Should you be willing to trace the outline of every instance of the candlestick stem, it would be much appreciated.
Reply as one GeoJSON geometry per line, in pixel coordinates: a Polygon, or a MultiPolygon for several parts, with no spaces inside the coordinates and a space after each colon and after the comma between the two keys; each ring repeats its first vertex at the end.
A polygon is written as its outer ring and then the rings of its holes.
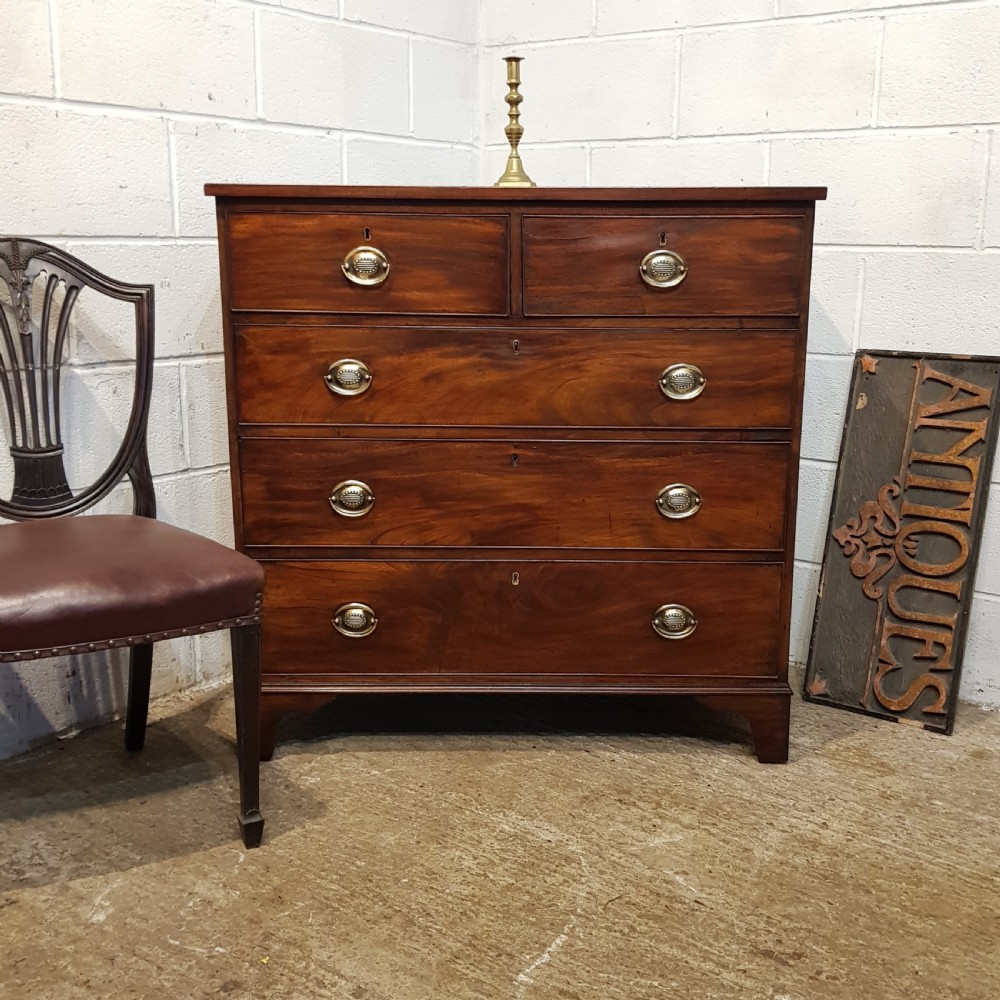
{"type": "Polygon", "coordinates": [[[505,98],[509,108],[507,125],[504,130],[508,140],[510,148],[505,171],[494,186],[513,187],[532,187],[536,186],[524,170],[518,150],[518,146],[524,131],[519,121],[520,116],[519,107],[523,99],[518,89],[520,84],[520,63],[523,57],[509,56],[503,58],[507,65],[507,83],[509,91],[505,98]]]}

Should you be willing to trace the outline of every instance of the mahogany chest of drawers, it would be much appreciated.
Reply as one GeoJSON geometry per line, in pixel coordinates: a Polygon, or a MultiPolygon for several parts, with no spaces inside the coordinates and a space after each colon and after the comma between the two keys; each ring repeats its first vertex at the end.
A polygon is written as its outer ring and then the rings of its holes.
{"type": "Polygon", "coordinates": [[[787,759],[789,691],[787,669],[796,487],[814,205],[825,189],[531,189],[295,187],[208,185],[217,199],[236,537],[238,548],[262,561],[267,573],[263,626],[262,746],[269,757],[279,715],[348,692],[593,692],[689,695],[747,717],[761,761],[787,759]]]}

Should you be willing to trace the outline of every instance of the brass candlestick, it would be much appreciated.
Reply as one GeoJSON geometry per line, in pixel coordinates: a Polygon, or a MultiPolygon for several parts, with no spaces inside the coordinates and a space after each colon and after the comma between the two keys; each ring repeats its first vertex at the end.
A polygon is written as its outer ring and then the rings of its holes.
{"type": "Polygon", "coordinates": [[[526,187],[536,186],[524,171],[518,148],[519,143],[524,131],[519,122],[519,105],[523,99],[518,90],[520,82],[520,71],[519,64],[523,57],[509,56],[504,58],[507,65],[507,83],[509,90],[505,100],[509,107],[509,122],[504,130],[510,145],[510,150],[505,171],[494,186],[526,187]]]}

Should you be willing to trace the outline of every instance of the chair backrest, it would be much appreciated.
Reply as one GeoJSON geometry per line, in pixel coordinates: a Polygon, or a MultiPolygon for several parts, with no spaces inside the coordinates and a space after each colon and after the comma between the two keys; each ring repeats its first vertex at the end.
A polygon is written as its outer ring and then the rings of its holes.
{"type": "Polygon", "coordinates": [[[155,517],[155,501],[147,454],[146,435],[152,385],[154,351],[153,286],[123,283],[107,277],[64,251],[31,239],[0,236],[0,281],[8,287],[10,303],[0,302],[0,387],[9,431],[14,480],[10,499],[0,499],[0,516],[16,521],[75,514],[100,502],[128,475],[133,487],[135,513],[155,517]],[[71,318],[79,295],[85,289],[134,305],[136,374],[130,415],[121,445],[108,466],[91,485],[74,494],[67,483],[61,427],[61,385],[64,355],[71,318]],[[60,285],[65,285],[65,295],[56,296],[60,285]],[[45,285],[34,287],[41,278],[45,285]]]}

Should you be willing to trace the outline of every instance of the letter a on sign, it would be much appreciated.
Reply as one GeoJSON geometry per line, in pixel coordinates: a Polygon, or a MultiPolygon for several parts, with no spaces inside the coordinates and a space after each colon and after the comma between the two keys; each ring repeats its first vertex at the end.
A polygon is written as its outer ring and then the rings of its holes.
{"type": "Polygon", "coordinates": [[[806,700],[909,723],[939,732],[951,733],[977,558],[997,440],[1000,358],[861,351],[856,356],[818,593],[804,692],[806,700]]]}

